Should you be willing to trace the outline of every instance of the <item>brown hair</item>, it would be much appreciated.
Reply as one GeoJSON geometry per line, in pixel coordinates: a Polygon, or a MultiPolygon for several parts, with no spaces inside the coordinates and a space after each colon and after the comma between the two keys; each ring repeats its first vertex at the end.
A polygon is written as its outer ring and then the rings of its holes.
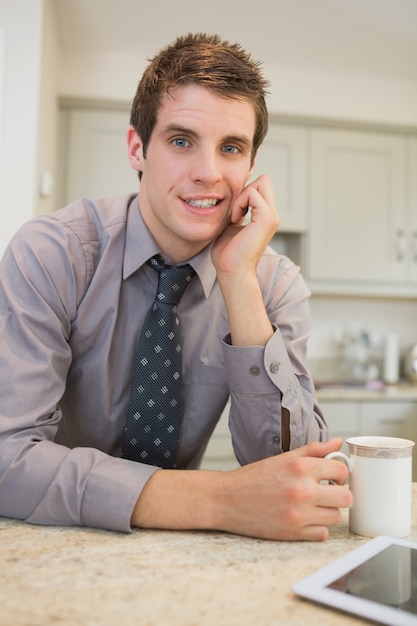
{"type": "Polygon", "coordinates": [[[197,84],[223,97],[246,100],[253,105],[256,118],[256,124],[253,142],[252,161],[268,130],[268,115],[265,99],[269,83],[262,75],[259,62],[254,61],[248,53],[238,43],[232,44],[216,35],[202,33],[190,34],[176,38],[173,44],[166,47],[151,59],[140,81],[132,104],[130,123],[142,140],[144,157],[153,130],[156,123],[158,111],[163,97],[172,88],[189,84],[197,84]]]}

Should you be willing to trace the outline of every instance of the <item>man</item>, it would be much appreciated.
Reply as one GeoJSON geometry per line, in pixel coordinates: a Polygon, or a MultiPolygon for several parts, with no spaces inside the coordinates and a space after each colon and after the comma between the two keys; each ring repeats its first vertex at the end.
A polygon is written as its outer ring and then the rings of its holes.
{"type": "MultiPolygon", "coordinates": [[[[339,508],[350,505],[350,491],[342,486],[347,470],[341,462],[323,458],[341,446],[341,440],[328,441],[325,422],[315,402],[314,389],[306,364],[306,342],[310,332],[308,292],[296,266],[267,247],[279,224],[270,179],[264,175],[249,183],[257,151],[267,131],[267,113],[264,96],[267,84],[258,66],[244,50],[215,36],[200,34],[181,37],[149,62],[134,99],[127,138],[129,159],[141,181],[138,195],[96,201],[80,200],[55,213],[32,220],[17,233],[2,259],[0,295],[0,515],[25,519],[31,523],[86,525],[126,531],[133,527],[184,529],[216,529],[264,538],[322,540],[328,536],[328,526],[340,521],[339,508]],[[154,256],[177,270],[187,262],[195,273],[177,306],[182,332],[182,420],[178,447],[171,470],[142,462],[149,453],[126,423],[138,340],[157,290],[158,274],[147,262],[154,256]],[[194,471],[230,394],[231,401],[230,430],[236,455],[242,467],[231,472],[194,471]],[[138,444],[142,453],[133,460],[138,444]],[[133,457],[124,449],[133,446],[133,457]],[[340,484],[329,488],[329,479],[340,484]]],[[[134,428],[145,431],[142,413],[133,407],[134,428]]],[[[145,379],[133,384],[138,391],[145,379]]]]}

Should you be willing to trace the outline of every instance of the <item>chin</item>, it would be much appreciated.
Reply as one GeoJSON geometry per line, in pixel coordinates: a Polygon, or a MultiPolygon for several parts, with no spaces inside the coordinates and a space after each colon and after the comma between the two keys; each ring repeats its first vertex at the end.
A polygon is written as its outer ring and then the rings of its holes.
{"type": "Polygon", "coordinates": [[[191,243],[203,243],[206,245],[218,237],[225,227],[223,225],[215,227],[213,226],[207,226],[207,228],[202,228],[201,225],[195,229],[189,229],[188,232],[184,233],[184,238],[191,243]]]}

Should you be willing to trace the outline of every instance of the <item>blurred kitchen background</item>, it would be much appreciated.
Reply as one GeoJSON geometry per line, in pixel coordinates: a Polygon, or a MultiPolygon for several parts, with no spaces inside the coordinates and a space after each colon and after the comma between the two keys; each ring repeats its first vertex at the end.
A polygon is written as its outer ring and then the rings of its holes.
{"type": "Polygon", "coordinates": [[[76,197],[136,190],[138,183],[126,157],[125,139],[130,103],[147,59],[178,35],[190,31],[216,32],[232,41],[240,41],[263,65],[272,85],[268,103],[271,116],[270,132],[258,160],[257,171],[269,171],[274,181],[282,225],[272,244],[298,262],[312,292],[311,306],[314,328],[309,347],[310,360],[316,380],[386,380],[391,384],[404,377],[410,349],[417,341],[417,0],[207,0],[0,0],[0,255],[17,227],[32,216],[54,210],[76,197]]]}

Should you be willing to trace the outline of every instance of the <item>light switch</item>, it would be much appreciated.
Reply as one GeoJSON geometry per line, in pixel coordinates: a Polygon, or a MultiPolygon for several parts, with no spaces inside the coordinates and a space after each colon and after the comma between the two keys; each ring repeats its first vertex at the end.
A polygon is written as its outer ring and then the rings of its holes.
{"type": "Polygon", "coordinates": [[[54,182],[52,175],[49,171],[43,171],[40,176],[39,193],[41,197],[46,197],[50,196],[53,188],[54,182]]]}

